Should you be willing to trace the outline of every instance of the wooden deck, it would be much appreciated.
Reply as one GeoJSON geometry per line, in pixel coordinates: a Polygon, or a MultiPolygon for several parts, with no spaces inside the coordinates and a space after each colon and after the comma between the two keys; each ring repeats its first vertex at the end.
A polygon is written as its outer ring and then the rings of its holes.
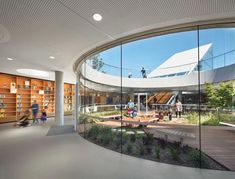
{"type": "MultiPolygon", "coordinates": [[[[220,126],[202,126],[201,131],[201,143],[202,151],[223,165],[231,170],[235,171],[235,132],[234,128],[230,127],[220,126]]],[[[162,126],[154,126],[147,128],[148,132],[153,133],[156,137],[160,135],[157,131],[157,128],[161,127],[161,129],[164,128],[169,130],[170,129],[177,131],[186,132],[195,135],[195,139],[191,138],[185,138],[184,143],[196,148],[199,148],[199,130],[198,126],[189,126],[179,125],[169,126],[169,125],[164,127],[162,126]]],[[[169,139],[174,140],[175,140],[174,137],[169,136],[169,139]]]]}

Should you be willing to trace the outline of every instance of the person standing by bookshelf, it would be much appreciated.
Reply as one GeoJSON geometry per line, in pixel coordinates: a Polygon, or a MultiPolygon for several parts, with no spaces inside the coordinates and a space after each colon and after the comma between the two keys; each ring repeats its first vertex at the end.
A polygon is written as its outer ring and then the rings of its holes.
{"type": "Polygon", "coordinates": [[[31,107],[32,108],[33,120],[33,124],[36,123],[37,125],[38,121],[37,117],[39,110],[39,105],[38,105],[36,100],[34,100],[34,102],[31,107]]]}

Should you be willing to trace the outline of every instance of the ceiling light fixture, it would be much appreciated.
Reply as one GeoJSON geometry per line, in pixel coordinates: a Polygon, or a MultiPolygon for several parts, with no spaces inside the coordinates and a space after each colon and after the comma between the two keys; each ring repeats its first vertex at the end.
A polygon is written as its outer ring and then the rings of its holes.
{"type": "Polygon", "coordinates": [[[15,60],[13,59],[8,57],[7,60],[11,61],[15,60]]]}
{"type": "Polygon", "coordinates": [[[94,14],[93,15],[93,19],[96,21],[101,21],[102,20],[102,16],[100,14],[96,13],[94,14]]]}
{"type": "Polygon", "coordinates": [[[53,56],[49,56],[50,59],[55,59],[55,57],[53,56]]]}
{"type": "Polygon", "coordinates": [[[34,69],[17,69],[16,71],[19,73],[30,76],[41,77],[48,77],[49,75],[49,73],[48,72],[34,69]]]}

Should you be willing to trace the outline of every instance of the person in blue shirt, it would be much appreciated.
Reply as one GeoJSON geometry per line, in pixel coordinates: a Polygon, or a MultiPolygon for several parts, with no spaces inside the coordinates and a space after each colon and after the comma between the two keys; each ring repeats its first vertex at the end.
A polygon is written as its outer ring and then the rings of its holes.
{"type": "Polygon", "coordinates": [[[134,106],[134,102],[131,101],[131,98],[127,105],[127,110],[129,117],[132,117],[134,106]]]}
{"type": "Polygon", "coordinates": [[[41,119],[41,120],[44,125],[47,119],[46,109],[44,109],[42,110],[41,119]]]}
{"type": "Polygon", "coordinates": [[[34,102],[31,107],[32,108],[33,120],[33,124],[36,123],[37,125],[38,121],[37,117],[39,110],[39,105],[38,105],[36,100],[34,100],[34,102]]]}

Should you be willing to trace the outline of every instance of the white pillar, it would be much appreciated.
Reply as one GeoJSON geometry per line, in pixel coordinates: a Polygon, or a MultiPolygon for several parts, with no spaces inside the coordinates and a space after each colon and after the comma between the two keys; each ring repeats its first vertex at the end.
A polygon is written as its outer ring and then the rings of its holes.
{"type": "Polygon", "coordinates": [[[178,98],[182,103],[182,91],[178,91],[178,98]]]}
{"type": "Polygon", "coordinates": [[[138,105],[137,104],[138,109],[139,112],[140,110],[140,94],[138,92],[138,99],[137,97],[138,101],[138,104],[137,102],[138,105]]]}
{"type": "Polygon", "coordinates": [[[147,98],[148,94],[146,93],[145,97],[146,95],[146,114],[148,111],[147,98]]]}
{"type": "Polygon", "coordinates": [[[80,112],[80,100],[79,85],[79,77],[77,73],[76,75],[76,79],[75,94],[75,117],[74,122],[75,120],[74,125],[74,130],[77,131],[77,125],[79,125],[79,120],[78,120],[80,112]]]}
{"type": "Polygon", "coordinates": [[[55,71],[55,94],[55,115],[56,125],[61,126],[65,125],[64,124],[64,87],[63,76],[63,72],[59,71],[55,71]]]}

